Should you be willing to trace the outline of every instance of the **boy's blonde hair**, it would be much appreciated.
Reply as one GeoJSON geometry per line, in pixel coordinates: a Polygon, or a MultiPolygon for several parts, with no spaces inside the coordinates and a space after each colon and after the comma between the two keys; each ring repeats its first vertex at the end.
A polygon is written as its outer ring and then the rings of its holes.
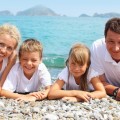
{"type": "Polygon", "coordinates": [[[19,31],[17,27],[13,25],[9,24],[6,23],[6,24],[1,25],[0,28],[0,35],[5,34],[7,34],[12,38],[16,40],[16,44],[15,49],[17,47],[19,42],[20,42],[21,36],[19,31]]]}
{"type": "Polygon", "coordinates": [[[37,40],[32,38],[30,39],[28,39],[24,41],[20,47],[19,52],[19,59],[21,57],[22,53],[27,52],[39,52],[40,58],[42,58],[42,54],[43,50],[42,44],[37,40]]]}
{"type": "Polygon", "coordinates": [[[81,77],[80,80],[81,80],[80,83],[80,88],[83,90],[87,90],[88,86],[87,85],[87,75],[90,64],[90,50],[89,49],[86,45],[78,43],[74,45],[73,46],[70,51],[69,54],[68,60],[66,62],[67,66],[68,64],[69,59],[70,59],[74,62],[80,65],[81,66],[83,66],[86,62],[87,64],[87,68],[85,72],[81,77]]]}

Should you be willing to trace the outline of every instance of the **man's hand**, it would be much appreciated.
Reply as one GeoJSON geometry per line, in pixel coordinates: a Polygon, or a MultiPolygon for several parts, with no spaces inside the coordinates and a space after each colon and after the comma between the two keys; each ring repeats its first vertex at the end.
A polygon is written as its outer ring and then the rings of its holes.
{"type": "Polygon", "coordinates": [[[119,101],[120,101],[120,88],[119,88],[117,93],[116,100],[119,101]]]}

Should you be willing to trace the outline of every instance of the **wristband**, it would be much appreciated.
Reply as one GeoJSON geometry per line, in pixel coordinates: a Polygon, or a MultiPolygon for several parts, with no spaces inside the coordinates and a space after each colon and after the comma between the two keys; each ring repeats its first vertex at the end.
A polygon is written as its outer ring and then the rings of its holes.
{"type": "Polygon", "coordinates": [[[116,88],[113,92],[113,96],[116,98],[119,88],[116,88]]]}

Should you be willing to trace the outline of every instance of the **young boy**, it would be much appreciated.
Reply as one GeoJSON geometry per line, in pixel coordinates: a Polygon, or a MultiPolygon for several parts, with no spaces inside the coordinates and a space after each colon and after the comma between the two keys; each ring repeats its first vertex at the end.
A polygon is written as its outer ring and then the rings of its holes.
{"type": "Polygon", "coordinates": [[[19,31],[16,27],[16,26],[9,24],[4,24],[0,26],[0,91],[1,89],[1,88],[10,70],[15,63],[17,57],[16,50],[17,47],[20,40],[20,35],[19,31]]]}
{"type": "Polygon", "coordinates": [[[38,41],[34,39],[26,39],[20,47],[19,52],[19,62],[15,64],[8,75],[6,80],[2,88],[1,95],[2,96],[4,96],[8,98],[11,98],[19,100],[32,101],[45,99],[47,96],[50,88],[51,82],[51,78],[49,73],[46,67],[42,62],[42,53],[43,49],[41,43],[38,41]],[[44,91],[39,91],[39,88],[42,86],[46,87],[44,91]],[[28,95],[25,95],[26,94],[28,95]]]}

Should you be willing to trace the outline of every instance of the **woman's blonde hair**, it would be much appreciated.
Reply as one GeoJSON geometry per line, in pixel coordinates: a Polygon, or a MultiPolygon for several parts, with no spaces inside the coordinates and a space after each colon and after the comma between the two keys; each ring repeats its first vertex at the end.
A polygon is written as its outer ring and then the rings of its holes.
{"type": "Polygon", "coordinates": [[[42,44],[37,40],[32,38],[30,39],[26,39],[22,44],[19,49],[19,59],[21,57],[22,53],[27,52],[39,52],[40,58],[41,60],[42,56],[43,49],[42,44]]]}
{"type": "Polygon", "coordinates": [[[1,25],[0,28],[0,35],[4,34],[8,34],[10,37],[16,40],[16,44],[15,49],[17,47],[19,42],[20,42],[21,36],[19,31],[17,27],[11,24],[6,23],[6,24],[1,25]]]}
{"type": "Polygon", "coordinates": [[[87,68],[85,72],[81,77],[80,79],[81,81],[80,82],[80,86],[81,90],[87,90],[88,87],[87,82],[87,75],[90,64],[90,52],[89,48],[85,45],[80,43],[76,43],[78,44],[73,45],[71,49],[70,50],[68,58],[66,62],[67,67],[68,65],[69,59],[70,59],[74,62],[80,64],[78,65],[83,66],[87,61],[87,68]]]}

